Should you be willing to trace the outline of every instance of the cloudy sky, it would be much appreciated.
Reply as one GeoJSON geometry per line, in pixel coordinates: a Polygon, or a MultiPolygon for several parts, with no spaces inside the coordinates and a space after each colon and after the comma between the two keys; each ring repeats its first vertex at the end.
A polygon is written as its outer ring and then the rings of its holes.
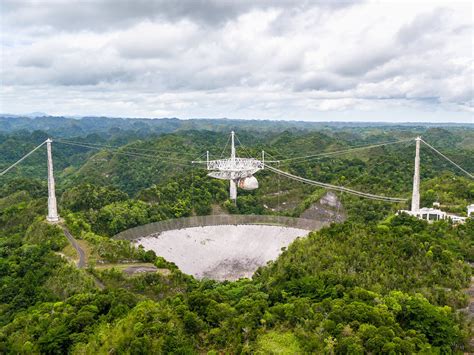
{"type": "Polygon", "coordinates": [[[377,2],[209,0],[168,1],[154,0],[1,0],[1,60],[0,111],[4,113],[24,113],[38,111],[56,115],[101,115],[127,117],[215,117],[328,121],[404,121],[473,122],[473,5],[469,2],[377,2]]]}

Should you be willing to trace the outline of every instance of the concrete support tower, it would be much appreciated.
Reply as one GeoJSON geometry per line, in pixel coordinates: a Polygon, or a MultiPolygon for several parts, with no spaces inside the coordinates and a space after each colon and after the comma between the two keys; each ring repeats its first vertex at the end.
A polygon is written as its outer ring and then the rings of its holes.
{"type": "MultiPolygon", "coordinates": [[[[235,176],[231,176],[230,183],[230,199],[234,201],[234,203],[236,203],[237,195],[237,187],[235,179],[235,176]]],[[[235,165],[236,151],[235,153],[234,131],[232,131],[231,134],[231,164],[233,169],[235,169],[235,165]]],[[[233,173],[230,174],[234,175],[233,173]]]]}
{"type": "Polygon", "coordinates": [[[53,171],[53,167],[52,154],[51,145],[52,141],[49,137],[46,141],[47,149],[48,174],[48,213],[47,220],[50,222],[58,222],[59,218],[57,210],[57,205],[55,193],[55,185],[53,171]]]}
{"type": "Polygon", "coordinates": [[[413,188],[411,206],[411,213],[417,213],[420,208],[420,145],[421,137],[416,137],[416,149],[415,162],[413,182],[413,188]]]}

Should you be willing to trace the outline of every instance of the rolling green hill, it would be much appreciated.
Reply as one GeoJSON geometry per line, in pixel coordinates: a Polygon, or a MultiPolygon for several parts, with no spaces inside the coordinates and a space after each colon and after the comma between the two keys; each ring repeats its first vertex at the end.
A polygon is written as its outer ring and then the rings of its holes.
{"type": "MultiPolygon", "coordinates": [[[[217,209],[226,213],[299,215],[320,197],[325,190],[276,176],[266,169],[257,174],[261,187],[254,191],[240,191],[237,207],[228,201],[228,184],[208,177],[203,169],[189,163],[209,150],[217,158],[226,144],[228,124],[224,121],[212,130],[194,130],[193,122],[182,122],[175,132],[139,135],[127,126],[118,133],[111,133],[107,122],[94,125],[98,133],[68,130],[77,133],[54,136],[53,150],[60,216],[86,252],[88,267],[80,270],[74,265],[74,253],[60,228],[44,222],[47,206],[45,153],[37,152],[0,179],[0,353],[279,353],[357,354],[368,353],[468,353],[472,327],[462,310],[469,303],[464,289],[469,287],[472,271],[467,262],[474,262],[474,220],[458,226],[444,221],[429,224],[394,212],[402,206],[337,193],[349,216],[345,223],[335,224],[295,241],[274,261],[257,270],[253,278],[230,282],[193,279],[159,256],[109,237],[129,227],[170,218],[208,214],[217,209]],[[157,272],[132,275],[122,272],[125,264],[157,266],[157,272]],[[83,146],[59,143],[66,138],[83,146]]],[[[474,130],[455,127],[336,126],[313,129],[270,129],[265,122],[260,131],[254,122],[237,134],[244,146],[238,147],[238,154],[258,156],[264,148],[268,159],[280,159],[279,168],[308,178],[390,196],[410,197],[414,149],[414,144],[391,145],[340,155],[292,160],[284,159],[336,151],[346,148],[413,137],[419,134],[469,171],[474,171],[472,142],[474,130]]],[[[428,150],[422,148],[422,204],[428,205],[437,200],[449,211],[464,214],[466,204],[474,202],[474,183],[428,150]]],[[[0,135],[0,171],[40,143],[52,132],[15,131],[0,135]]],[[[12,123],[10,127],[29,124],[22,121],[12,123]]]]}

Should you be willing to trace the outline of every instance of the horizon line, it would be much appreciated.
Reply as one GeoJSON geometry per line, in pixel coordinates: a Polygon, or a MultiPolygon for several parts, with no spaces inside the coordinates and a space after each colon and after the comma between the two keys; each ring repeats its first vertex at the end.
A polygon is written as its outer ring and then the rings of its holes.
{"type": "Polygon", "coordinates": [[[34,116],[33,113],[24,113],[20,114],[12,113],[0,113],[0,117],[11,116],[13,117],[34,119],[35,118],[45,118],[49,117],[56,118],[71,118],[75,119],[92,118],[124,119],[159,120],[172,119],[184,121],[189,120],[218,120],[241,121],[283,122],[294,123],[355,123],[378,124],[433,124],[444,125],[455,124],[474,125],[474,122],[458,121],[451,122],[445,121],[438,122],[434,121],[371,121],[355,120],[351,121],[335,120],[321,120],[289,119],[267,118],[240,118],[218,117],[191,117],[187,118],[177,117],[152,117],[130,116],[89,115],[55,115],[47,114],[34,116]]]}

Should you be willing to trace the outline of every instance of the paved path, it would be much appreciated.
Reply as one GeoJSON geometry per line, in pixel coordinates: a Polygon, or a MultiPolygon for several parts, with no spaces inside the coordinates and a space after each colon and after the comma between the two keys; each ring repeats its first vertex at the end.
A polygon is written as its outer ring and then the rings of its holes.
{"type": "Polygon", "coordinates": [[[94,275],[91,274],[92,278],[93,277],[95,285],[100,289],[102,290],[106,288],[105,287],[104,283],[94,275]]]}
{"type": "MultiPolygon", "coordinates": [[[[470,318],[474,319],[474,276],[471,276],[471,282],[470,287],[465,290],[465,291],[469,298],[469,304],[467,308],[467,312],[470,318]]],[[[469,263],[469,264],[473,269],[474,272],[474,263],[469,263]]]]}
{"type": "Polygon", "coordinates": [[[84,250],[81,247],[77,242],[76,240],[69,231],[64,225],[60,225],[63,230],[66,237],[69,241],[70,243],[75,249],[79,257],[79,259],[77,263],[77,267],[80,268],[84,268],[86,267],[85,254],[84,250]]]}
{"type": "Polygon", "coordinates": [[[470,298],[468,308],[468,313],[470,317],[474,319],[474,276],[472,277],[471,278],[471,284],[469,290],[468,288],[466,292],[470,298]]]}
{"type": "MultiPolygon", "coordinates": [[[[72,235],[68,229],[64,225],[60,225],[63,230],[64,234],[70,243],[75,249],[79,257],[79,259],[77,263],[77,267],[80,268],[84,268],[87,266],[86,263],[85,253],[77,241],[72,235]]],[[[105,286],[96,276],[91,274],[94,280],[95,285],[100,289],[104,289],[106,287],[105,286]]]]}
{"type": "MultiPolygon", "coordinates": [[[[471,279],[471,283],[469,288],[465,291],[469,297],[469,303],[466,311],[468,316],[471,320],[471,329],[474,334],[474,276],[472,276],[471,279]]],[[[473,348],[474,350],[474,337],[472,337],[469,342],[472,350],[473,348]]],[[[469,263],[472,268],[474,268],[474,263],[470,262],[472,263],[469,263]]]]}

